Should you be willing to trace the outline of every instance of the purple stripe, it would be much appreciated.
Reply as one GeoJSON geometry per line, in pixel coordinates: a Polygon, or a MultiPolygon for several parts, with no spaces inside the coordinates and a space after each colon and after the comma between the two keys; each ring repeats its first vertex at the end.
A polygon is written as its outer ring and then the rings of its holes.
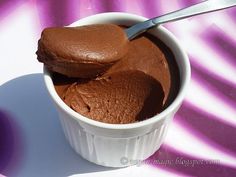
{"type": "Polygon", "coordinates": [[[191,59],[191,63],[192,63],[191,67],[192,71],[192,78],[202,85],[202,87],[204,87],[216,96],[220,98],[226,103],[232,106],[233,107],[235,107],[236,101],[236,84],[231,83],[224,79],[205,69],[195,62],[192,62],[197,60],[195,59],[191,59]]]}
{"type": "Polygon", "coordinates": [[[139,1],[135,0],[135,4],[134,1],[125,1],[125,11],[129,13],[140,15],[142,15],[141,11],[141,7],[140,6],[139,1]]]}
{"type": "Polygon", "coordinates": [[[227,9],[227,11],[226,11],[230,16],[230,18],[233,18],[231,19],[236,20],[236,8],[235,7],[233,8],[227,9]]]}
{"type": "MultiPolygon", "coordinates": [[[[79,9],[77,10],[80,18],[83,18],[94,14],[95,12],[95,10],[94,10],[90,0],[80,0],[79,3],[79,9]]],[[[76,1],[78,0],[74,0],[76,1]]]]}
{"type": "Polygon", "coordinates": [[[0,21],[6,17],[8,15],[13,12],[15,8],[16,8],[23,3],[27,1],[25,0],[1,0],[0,3],[0,21]]]}
{"type": "Polygon", "coordinates": [[[202,140],[215,148],[217,148],[228,153],[232,154],[232,156],[236,156],[236,143],[235,139],[236,135],[236,128],[229,124],[219,120],[219,118],[209,113],[204,111],[189,103],[185,102],[184,103],[181,108],[178,112],[177,115],[174,120],[180,123],[186,128],[188,129],[189,133],[192,133],[202,140]]]}
{"type": "Polygon", "coordinates": [[[196,4],[202,1],[200,0],[181,0],[180,3],[182,6],[183,4],[183,8],[196,4]]]}
{"type": "Polygon", "coordinates": [[[220,163],[219,159],[202,159],[194,157],[190,155],[179,152],[172,148],[166,145],[162,145],[162,146],[156,153],[146,160],[146,163],[148,163],[155,167],[157,167],[157,169],[161,168],[179,175],[181,176],[183,175],[194,176],[207,177],[211,176],[218,177],[223,177],[236,176],[236,169],[222,164],[220,163]],[[215,160],[215,163],[207,164],[207,160],[215,160]]]}
{"type": "Polygon", "coordinates": [[[200,36],[206,40],[211,47],[212,48],[218,53],[221,55],[223,60],[228,60],[226,61],[230,63],[235,66],[236,66],[236,40],[224,33],[224,31],[219,28],[215,25],[212,25],[210,28],[206,29],[204,33],[200,36]]]}
{"type": "Polygon", "coordinates": [[[123,9],[124,4],[124,0],[92,0],[92,2],[91,2],[96,13],[111,12],[117,12],[124,11],[124,7],[123,9]]]}
{"type": "Polygon", "coordinates": [[[1,110],[0,111],[0,173],[7,176],[11,176],[16,175],[16,174],[19,169],[22,160],[23,154],[23,145],[21,137],[21,132],[18,124],[14,121],[14,117],[10,116],[10,114],[5,111],[1,110]]]}
{"type": "Polygon", "coordinates": [[[79,3],[77,5],[69,2],[70,1],[65,0],[61,0],[59,3],[57,0],[44,1],[36,0],[36,4],[37,6],[38,12],[42,26],[42,27],[55,26],[64,26],[69,24],[78,19],[78,13],[74,10],[78,9],[79,3]]]}
{"type": "Polygon", "coordinates": [[[144,0],[140,0],[138,1],[141,7],[142,11],[142,15],[148,18],[151,18],[161,15],[161,8],[158,2],[159,1],[153,1],[155,0],[151,1],[144,0]]]}

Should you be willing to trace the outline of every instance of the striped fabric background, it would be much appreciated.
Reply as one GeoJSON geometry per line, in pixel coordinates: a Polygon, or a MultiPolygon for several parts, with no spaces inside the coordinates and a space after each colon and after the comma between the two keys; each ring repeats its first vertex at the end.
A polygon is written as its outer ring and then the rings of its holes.
{"type": "MultiPolygon", "coordinates": [[[[115,11],[132,13],[151,18],[201,1],[199,0],[0,0],[0,176],[26,176],[33,173],[37,176],[67,176],[78,173],[75,157],[67,158],[66,153],[73,154],[67,144],[63,146],[65,155],[54,154],[53,150],[47,150],[48,146],[44,146],[39,142],[44,142],[44,139],[36,141],[28,133],[32,132],[36,135],[48,136],[45,132],[50,133],[49,137],[60,137],[57,143],[64,143],[57,118],[49,120],[46,126],[41,121],[29,119],[35,114],[45,115],[41,112],[48,112],[48,117],[56,115],[55,110],[51,111],[49,108],[54,109],[50,101],[36,96],[41,94],[45,97],[46,93],[39,90],[44,88],[41,77],[42,65],[37,62],[35,53],[37,46],[37,41],[43,28],[50,26],[65,26],[81,18],[98,13],[115,11]],[[64,170],[58,166],[52,167],[59,160],[64,158],[64,163],[69,163],[71,167],[64,170]],[[41,164],[34,164],[37,160],[30,157],[37,153],[41,156],[38,160],[41,164]],[[43,165],[50,167],[46,171],[42,170],[43,165]],[[57,132],[52,129],[56,123],[57,132]],[[43,147],[40,152],[37,147],[43,147]],[[44,149],[48,154],[43,153],[44,149]],[[33,85],[33,89],[28,85],[33,85]],[[30,104],[27,100],[31,100],[30,104]],[[55,158],[48,158],[50,156],[55,158]]],[[[173,176],[231,176],[236,176],[236,8],[226,10],[203,15],[163,25],[174,33],[188,53],[191,63],[192,73],[191,84],[186,98],[181,108],[176,115],[163,145],[154,155],[141,164],[140,168],[147,169],[160,176],[168,175],[173,176]]],[[[60,147],[61,144],[55,144],[48,147],[60,147]]],[[[93,168],[95,173],[99,168],[89,164],[93,168]]],[[[110,170],[102,167],[102,171],[110,170]]],[[[146,176],[144,172],[139,176],[146,176]]],[[[53,144],[52,140],[47,140],[53,144]]],[[[88,172],[84,169],[83,173],[88,172]]]]}

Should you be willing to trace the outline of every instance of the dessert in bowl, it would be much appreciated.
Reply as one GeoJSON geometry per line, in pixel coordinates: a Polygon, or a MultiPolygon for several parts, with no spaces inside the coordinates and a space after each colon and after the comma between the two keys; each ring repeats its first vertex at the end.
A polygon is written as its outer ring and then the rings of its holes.
{"type": "MultiPolygon", "coordinates": [[[[183,100],[190,78],[190,67],[188,57],[175,38],[168,30],[161,26],[159,26],[150,30],[145,34],[129,42],[129,46],[126,54],[100,72],[88,77],[77,79],[55,73],[47,67],[44,68],[44,78],[46,86],[52,99],[56,105],[65,135],[71,145],[83,158],[100,165],[114,167],[119,167],[131,165],[136,162],[146,159],[158,149],[162,143],[171,120],[181,104],[183,100]],[[126,159],[125,163],[122,159],[126,159]]],[[[124,13],[106,13],[99,14],[82,19],[69,26],[80,26],[96,24],[114,24],[122,26],[130,26],[147,19],[140,16],[124,13]]]]}

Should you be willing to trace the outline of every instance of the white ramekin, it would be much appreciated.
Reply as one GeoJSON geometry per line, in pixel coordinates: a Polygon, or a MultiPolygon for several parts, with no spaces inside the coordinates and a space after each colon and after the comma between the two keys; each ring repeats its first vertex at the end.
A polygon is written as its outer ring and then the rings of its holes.
{"type": "MultiPolygon", "coordinates": [[[[66,137],[74,150],[87,160],[100,165],[112,167],[122,167],[134,164],[151,156],[154,152],[158,150],[162,143],[171,120],[183,101],[190,78],[190,65],[189,60],[186,54],[179,44],[175,37],[166,29],[161,26],[159,26],[149,31],[149,32],[163,41],[173,52],[179,68],[181,81],[179,93],[173,102],[161,113],[149,119],[140,122],[128,124],[108,124],[92,120],[81,115],[74,111],[65,104],[56,93],[50,74],[45,67],[44,70],[44,80],[49,93],[58,110],[61,123],[66,137]]],[[[111,23],[129,26],[146,20],[146,18],[132,14],[112,12],[113,13],[103,13],[87,17],[71,24],[70,26],[78,26],[90,24],[107,23],[111,23]]]]}

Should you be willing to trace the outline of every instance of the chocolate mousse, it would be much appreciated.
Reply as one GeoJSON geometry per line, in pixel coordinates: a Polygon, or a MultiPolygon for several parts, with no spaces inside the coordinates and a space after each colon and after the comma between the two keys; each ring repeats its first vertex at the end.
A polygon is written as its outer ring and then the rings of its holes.
{"type": "Polygon", "coordinates": [[[159,113],[162,109],[162,102],[164,97],[164,93],[161,84],[156,80],[150,76],[140,71],[136,70],[130,70],[128,71],[116,72],[90,81],[86,83],[80,83],[76,82],[71,85],[64,93],[64,100],[66,104],[76,111],[87,117],[89,117],[95,120],[104,122],[109,123],[119,123],[121,124],[134,122],[146,119],[151,117],[159,113]]]}
{"type": "MultiPolygon", "coordinates": [[[[60,70],[53,69],[53,66],[47,64],[46,60],[53,60],[41,51],[37,53],[39,58],[44,58],[43,62],[47,65],[52,72],[52,76],[57,93],[61,98],[70,108],[84,116],[97,121],[115,124],[122,124],[131,123],[144,120],[152,117],[159,113],[169,105],[177,95],[179,88],[179,71],[173,55],[170,49],[158,39],[151,35],[145,33],[131,41],[122,43],[122,46],[127,49],[118,48],[118,57],[109,58],[104,55],[96,54],[99,51],[91,50],[96,59],[86,60],[83,67],[89,67],[86,71],[92,72],[92,74],[84,74],[81,66],[73,68],[78,74],[83,72],[82,76],[70,77],[60,70]],[[105,69],[92,71],[88,61],[99,61],[107,64],[105,69]],[[43,57],[39,55],[43,53],[43,57]]],[[[59,53],[66,53],[65,57],[65,61],[70,62],[69,55],[71,50],[66,47],[57,48],[53,46],[59,53]]],[[[81,56],[81,50],[74,50],[71,55],[76,56],[81,56]]],[[[40,45],[44,42],[42,37],[39,43],[39,50],[41,49],[40,45]]],[[[67,36],[74,35],[74,31],[70,34],[63,34],[67,36]]],[[[66,64],[66,71],[71,67],[66,64]]],[[[48,53],[52,53],[52,49],[50,48],[48,53]]],[[[114,56],[114,50],[110,51],[114,56]]],[[[66,33],[72,32],[69,29],[66,33]]],[[[67,38],[62,36],[61,39],[67,38]]],[[[63,44],[63,41],[58,42],[63,44]]]]}
{"type": "Polygon", "coordinates": [[[92,25],[77,27],[46,28],[42,33],[41,38],[38,43],[38,48],[37,55],[39,61],[44,63],[50,70],[66,75],[70,77],[82,77],[80,78],[94,77],[105,71],[112,65],[126,55],[128,48],[128,40],[121,27],[111,24],[100,24],[96,25],[92,25]]]}

